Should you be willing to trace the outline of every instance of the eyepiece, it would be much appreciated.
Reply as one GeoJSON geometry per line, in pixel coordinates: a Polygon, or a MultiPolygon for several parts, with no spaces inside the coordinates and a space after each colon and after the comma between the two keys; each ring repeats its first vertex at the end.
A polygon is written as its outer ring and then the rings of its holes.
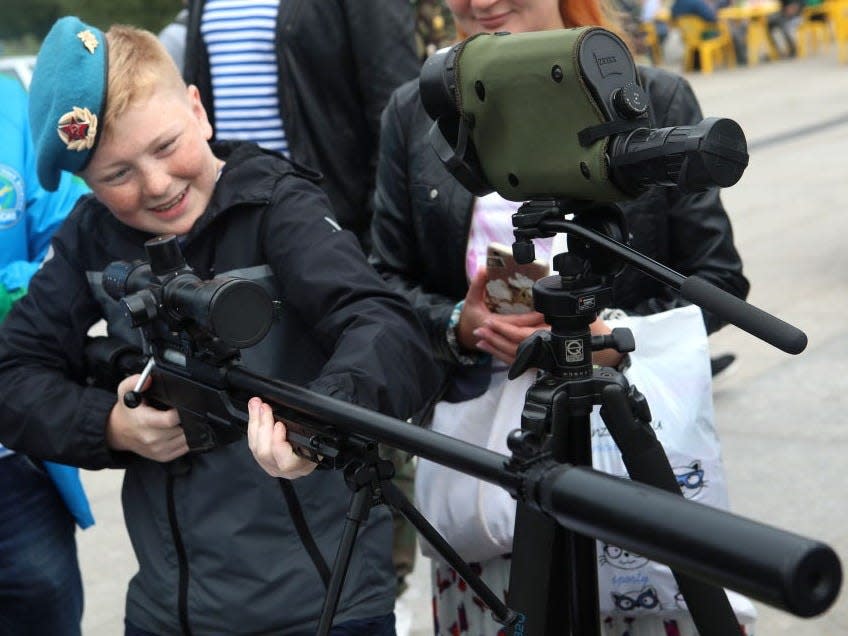
{"type": "Polygon", "coordinates": [[[612,142],[610,156],[610,171],[614,182],[623,191],[635,196],[653,185],[676,187],[685,192],[699,192],[711,187],[728,187],[739,181],[748,163],[747,143],[741,127],[734,120],[723,118],[708,118],[696,125],[672,127],[658,129],[640,128],[627,135],[621,135],[612,142]]]}
{"type": "Polygon", "coordinates": [[[140,260],[134,261],[116,261],[108,265],[102,273],[102,286],[105,292],[113,299],[120,300],[126,296],[145,288],[155,281],[148,263],[140,260]]]}

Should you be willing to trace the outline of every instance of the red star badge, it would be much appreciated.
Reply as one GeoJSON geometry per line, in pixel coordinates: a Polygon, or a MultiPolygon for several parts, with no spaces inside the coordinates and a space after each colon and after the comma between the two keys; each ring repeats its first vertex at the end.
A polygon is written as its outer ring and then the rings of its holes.
{"type": "Polygon", "coordinates": [[[74,121],[59,126],[59,130],[67,137],[69,141],[75,141],[84,140],[87,134],[89,127],[88,123],[74,121]]]}
{"type": "Polygon", "coordinates": [[[68,150],[79,151],[87,150],[93,147],[97,131],[97,116],[86,108],[74,107],[72,111],[64,114],[57,123],[57,133],[68,150]]]}

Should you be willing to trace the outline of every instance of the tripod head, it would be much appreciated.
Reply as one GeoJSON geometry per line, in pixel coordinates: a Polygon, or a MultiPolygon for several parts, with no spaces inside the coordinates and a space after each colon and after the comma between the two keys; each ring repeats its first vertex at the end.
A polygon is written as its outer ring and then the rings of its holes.
{"type": "MultiPolygon", "coordinates": [[[[553,266],[558,275],[548,276],[536,282],[533,289],[534,308],[544,315],[546,323],[552,327],[550,332],[538,332],[520,346],[515,361],[509,371],[509,378],[514,379],[529,368],[540,368],[563,377],[587,378],[592,376],[591,351],[612,348],[622,353],[633,351],[635,346],[632,336],[627,329],[617,329],[607,336],[590,336],[589,325],[597,318],[599,310],[612,305],[612,279],[621,271],[623,264],[608,252],[597,248],[591,243],[569,237],[569,251],[554,256],[553,266]]],[[[517,262],[531,262],[535,256],[532,238],[547,236],[539,227],[541,220],[563,218],[565,205],[559,201],[531,201],[521,206],[513,217],[516,240],[512,248],[517,262]]],[[[623,215],[617,205],[609,204],[590,208],[585,207],[575,215],[575,223],[581,223],[623,241],[627,234],[623,215]]]]}

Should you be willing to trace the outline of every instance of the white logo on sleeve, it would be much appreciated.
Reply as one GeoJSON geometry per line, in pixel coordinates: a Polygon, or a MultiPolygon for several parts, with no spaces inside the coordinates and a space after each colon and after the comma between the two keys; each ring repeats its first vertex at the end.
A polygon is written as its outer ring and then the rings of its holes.
{"type": "Polygon", "coordinates": [[[8,166],[0,164],[0,230],[10,229],[23,219],[24,215],[26,202],[24,190],[23,180],[17,171],[8,166]]]}
{"type": "Polygon", "coordinates": [[[54,250],[52,244],[48,248],[48,249],[44,257],[39,266],[39,270],[43,267],[45,263],[52,259],[54,255],[54,250]]]}
{"type": "Polygon", "coordinates": [[[334,229],[334,231],[341,231],[342,229],[341,227],[336,220],[330,217],[326,216],[325,215],[324,220],[327,221],[334,229]]]}

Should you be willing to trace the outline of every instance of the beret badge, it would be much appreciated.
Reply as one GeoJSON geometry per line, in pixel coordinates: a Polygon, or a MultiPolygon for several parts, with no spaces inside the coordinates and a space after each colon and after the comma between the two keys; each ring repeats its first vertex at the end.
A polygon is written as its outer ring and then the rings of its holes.
{"type": "Polygon", "coordinates": [[[93,54],[99,43],[96,36],[89,30],[86,29],[77,33],[77,36],[81,41],[84,46],[89,52],[89,53],[93,54]]]}
{"type": "Polygon", "coordinates": [[[97,131],[97,116],[86,108],[74,107],[72,111],[61,116],[58,122],[57,133],[68,150],[79,151],[87,150],[93,147],[97,131]]]}

